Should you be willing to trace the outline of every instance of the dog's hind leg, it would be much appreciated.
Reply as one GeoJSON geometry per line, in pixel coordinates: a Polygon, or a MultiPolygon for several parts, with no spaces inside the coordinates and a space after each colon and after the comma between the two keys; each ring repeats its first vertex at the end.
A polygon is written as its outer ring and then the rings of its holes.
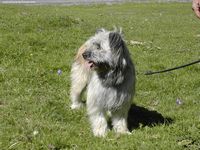
{"type": "Polygon", "coordinates": [[[81,66],[83,65],[76,62],[72,65],[71,76],[71,88],[70,92],[71,102],[71,109],[76,109],[80,108],[83,104],[81,101],[81,95],[83,91],[86,86],[88,81],[89,73],[84,67],[85,66],[81,66]]]}

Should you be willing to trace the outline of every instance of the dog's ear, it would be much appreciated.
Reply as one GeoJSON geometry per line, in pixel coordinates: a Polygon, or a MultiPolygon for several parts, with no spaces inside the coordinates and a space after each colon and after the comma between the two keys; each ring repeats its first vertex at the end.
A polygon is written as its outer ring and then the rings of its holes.
{"type": "Polygon", "coordinates": [[[103,28],[99,28],[101,29],[97,29],[95,33],[96,34],[101,33],[99,32],[103,32],[107,31],[103,28]]]}
{"type": "Polygon", "coordinates": [[[114,58],[113,61],[113,67],[114,67],[110,75],[115,83],[115,84],[119,84],[123,82],[124,78],[124,73],[123,73],[127,66],[126,55],[126,47],[124,42],[122,38],[120,33],[116,32],[110,32],[109,37],[109,41],[111,50],[113,53],[114,58]]]}
{"type": "Polygon", "coordinates": [[[109,35],[109,41],[111,49],[117,51],[115,50],[119,50],[122,45],[123,47],[123,40],[120,34],[121,33],[115,32],[111,32],[109,35]]]}

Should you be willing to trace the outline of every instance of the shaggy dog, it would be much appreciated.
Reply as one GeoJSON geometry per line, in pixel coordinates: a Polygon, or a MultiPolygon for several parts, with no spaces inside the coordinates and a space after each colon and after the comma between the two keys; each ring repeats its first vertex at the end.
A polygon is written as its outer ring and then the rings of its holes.
{"type": "Polygon", "coordinates": [[[106,112],[109,112],[111,115],[111,119],[114,131],[118,133],[129,133],[127,126],[127,117],[130,106],[132,102],[132,98],[134,94],[135,88],[135,69],[130,57],[129,52],[123,39],[122,40],[121,32],[115,31],[108,31],[104,29],[100,29],[97,33],[86,41],[80,48],[74,62],[72,66],[71,75],[71,102],[72,100],[71,108],[74,109],[80,108],[82,106],[81,97],[83,91],[87,86],[87,102],[86,100],[87,111],[91,124],[93,132],[95,136],[105,136],[107,132],[108,128],[106,117],[106,112]]]}

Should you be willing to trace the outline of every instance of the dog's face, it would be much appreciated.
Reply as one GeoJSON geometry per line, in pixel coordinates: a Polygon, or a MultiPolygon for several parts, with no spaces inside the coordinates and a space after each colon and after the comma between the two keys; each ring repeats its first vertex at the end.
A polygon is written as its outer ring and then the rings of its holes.
{"type": "Polygon", "coordinates": [[[124,55],[124,42],[120,34],[120,33],[112,31],[107,31],[103,29],[101,29],[92,37],[86,42],[86,49],[84,53],[82,55],[83,57],[86,61],[87,67],[98,71],[107,70],[112,70],[118,67],[126,66],[126,61],[123,55],[124,55]]]}

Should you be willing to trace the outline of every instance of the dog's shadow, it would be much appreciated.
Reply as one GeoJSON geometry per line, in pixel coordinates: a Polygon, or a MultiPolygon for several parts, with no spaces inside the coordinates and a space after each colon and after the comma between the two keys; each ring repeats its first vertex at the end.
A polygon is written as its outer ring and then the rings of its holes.
{"type": "Polygon", "coordinates": [[[129,109],[128,120],[128,127],[131,132],[134,129],[141,128],[139,127],[144,127],[146,126],[151,127],[163,124],[168,125],[172,123],[173,123],[173,119],[168,117],[162,117],[164,116],[156,111],[152,111],[140,106],[135,106],[137,105],[132,104],[130,110],[129,109]]]}

